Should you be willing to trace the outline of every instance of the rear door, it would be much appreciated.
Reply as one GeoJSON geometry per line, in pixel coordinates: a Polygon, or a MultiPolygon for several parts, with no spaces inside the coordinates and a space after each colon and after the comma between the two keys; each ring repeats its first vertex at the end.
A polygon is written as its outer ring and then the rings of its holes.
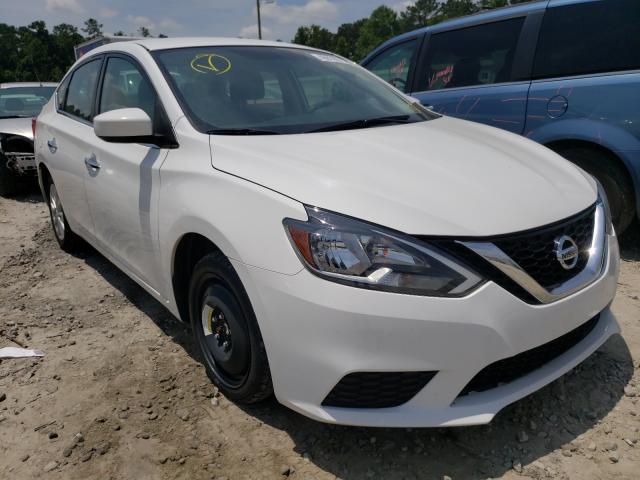
{"type": "Polygon", "coordinates": [[[84,183],[88,173],[85,161],[87,154],[91,149],[90,140],[93,135],[92,123],[95,94],[103,58],[99,57],[91,59],[76,67],[59,88],[56,99],[56,112],[45,116],[41,116],[39,121],[46,143],[45,150],[46,162],[61,199],[67,217],[73,229],[82,236],[93,236],[93,223],[87,202],[85,187],[84,183]]]}
{"type": "Polygon", "coordinates": [[[420,100],[423,105],[443,114],[483,123],[521,134],[524,129],[529,82],[527,70],[535,43],[527,40],[538,15],[532,15],[531,20],[524,16],[429,34],[416,73],[412,95],[420,100]]]}
{"type": "MultiPolygon", "coordinates": [[[[605,135],[601,128],[615,128],[632,134],[626,138],[640,138],[640,0],[599,0],[588,2],[567,1],[549,4],[542,23],[533,70],[533,80],[529,97],[527,131],[535,139],[545,143],[562,138],[575,138],[601,143],[616,140],[610,129],[605,135]]],[[[618,150],[636,150],[638,143],[622,141],[608,147],[618,150]]]]}

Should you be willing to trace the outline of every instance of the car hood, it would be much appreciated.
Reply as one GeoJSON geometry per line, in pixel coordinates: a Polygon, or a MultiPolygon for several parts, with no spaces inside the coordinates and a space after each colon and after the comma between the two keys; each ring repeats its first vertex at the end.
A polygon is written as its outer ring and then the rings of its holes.
{"type": "Polygon", "coordinates": [[[366,129],[308,134],[263,136],[210,136],[212,165],[218,169],[260,184],[304,203],[362,219],[412,234],[456,236],[487,236],[526,230],[558,221],[585,209],[597,200],[597,188],[594,181],[584,172],[544,147],[517,135],[479,124],[445,117],[431,121],[366,129]]]}
{"type": "Polygon", "coordinates": [[[23,136],[32,140],[33,139],[32,126],[32,117],[27,117],[25,118],[10,118],[4,119],[0,118],[0,134],[7,134],[23,136]]]}

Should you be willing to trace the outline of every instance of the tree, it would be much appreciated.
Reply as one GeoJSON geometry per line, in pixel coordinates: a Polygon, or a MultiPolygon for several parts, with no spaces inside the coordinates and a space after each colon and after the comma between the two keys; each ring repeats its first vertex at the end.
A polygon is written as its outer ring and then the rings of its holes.
{"type": "Polygon", "coordinates": [[[138,32],[140,36],[145,37],[151,37],[151,34],[149,28],[145,26],[141,26],[138,28],[138,32]]]}
{"type": "Polygon", "coordinates": [[[357,60],[357,43],[360,36],[361,30],[367,19],[361,19],[352,23],[341,24],[334,38],[334,52],[352,60],[357,60]]]}
{"type": "Polygon", "coordinates": [[[299,27],[293,39],[293,43],[304,45],[327,50],[333,50],[334,42],[334,35],[327,29],[314,24],[310,26],[305,26],[299,27]]]}
{"type": "Polygon", "coordinates": [[[84,39],[75,26],[63,23],[53,27],[52,34],[52,38],[54,47],[53,56],[55,60],[55,65],[49,76],[57,80],[63,76],[67,69],[75,60],[74,51],[74,46],[80,44],[84,39]]]}
{"type": "Polygon", "coordinates": [[[114,36],[125,36],[125,33],[121,30],[119,30],[113,33],[114,36]]]}
{"type": "Polygon", "coordinates": [[[400,24],[396,12],[390,8],[385,6],[380,6],[374,10],[370,16],[362,26],[360,31],[360,35],[356,45],[356,58],[360,59],[382,42],[400,33],[400,24]]]}
{"type": "Polygon", "coordinates": [[[402,31],[409,31],[432,24],[435,20],[439,11],[439,2],[436,0],[418,0],[415,4],[407,7],[406,10],[400,13],[400,23],[402,31]]]}
{"type": "Polygon", "coordinates": [[[446,0],[441,5],[439,11],[439,21],[447,19],[471,14],[479,11],[479,7],[474,0],[446,0]]]}
{"type": "Polygon", "coordinates": [[[102,29],[103,25],[99,23],[96,19],[92,18],[88,18],[84,23],[84,27],[82,29],[83,32],[85,32],[87,38],[89,39],[97,37],[103,35],[102,29]]]}

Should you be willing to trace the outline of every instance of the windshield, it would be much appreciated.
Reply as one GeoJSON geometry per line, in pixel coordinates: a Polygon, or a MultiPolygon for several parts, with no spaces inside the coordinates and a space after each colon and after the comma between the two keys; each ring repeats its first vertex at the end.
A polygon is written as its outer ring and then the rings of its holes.
{"type": "Polygon", "coordinates": [[[0,118],[34,117],[38,115],[53,93],[56,87],[12,87],[0,89],[0,118]]]}
{"type": "Polygon", "coordinates": [[[199,131],[217,134],[260,134],[299,133],[334,130],[423,121],[436,116],[413,104],[370,73],[353,63],[334,55],[309,50],[281,47],[228,46],[214,47],[183,48],[156,52],[154,56],[190,120],[199,131]]]}

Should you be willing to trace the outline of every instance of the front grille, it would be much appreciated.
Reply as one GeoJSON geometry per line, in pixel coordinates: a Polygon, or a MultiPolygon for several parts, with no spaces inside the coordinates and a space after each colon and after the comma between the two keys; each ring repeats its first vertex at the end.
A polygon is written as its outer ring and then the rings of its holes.
{"type": "Polygon", "coordinates": [[[584,269],[589,259],[589,250],[591,246],[595,217],[595,206],[561,223],[520,234],[511,235],[494,239],[493,243],[504,252],[528,274],[542,286],[549,290],[565,282],[584,269]],[[555,254],[555,240],[564,235],[571,237],[577,245],[579,250],[578,262],[573,269],[567,270],[562,267],[555,254]]]}
{"type": "Polygon", "coordinates": [[[342,378],[322,402],[322,406],[350,408],[382,408],[398,406],[410,400],[434,377],[437,372],[429,371],[421,372],[357,372],[349,374],[342,378]]]}
{"type": "Polygon", "coordinates": [[[562,336],[543,345],[521,353],[512,357],[500,360],[484,368],[468,383],[459,396],[466,395],[472,392],[481,392],[495,388],[503,384],[507,384],[540,368],[569,350],[581,341],[595,328],[599,319],[598,315],[577,328],[562,336]]]}

